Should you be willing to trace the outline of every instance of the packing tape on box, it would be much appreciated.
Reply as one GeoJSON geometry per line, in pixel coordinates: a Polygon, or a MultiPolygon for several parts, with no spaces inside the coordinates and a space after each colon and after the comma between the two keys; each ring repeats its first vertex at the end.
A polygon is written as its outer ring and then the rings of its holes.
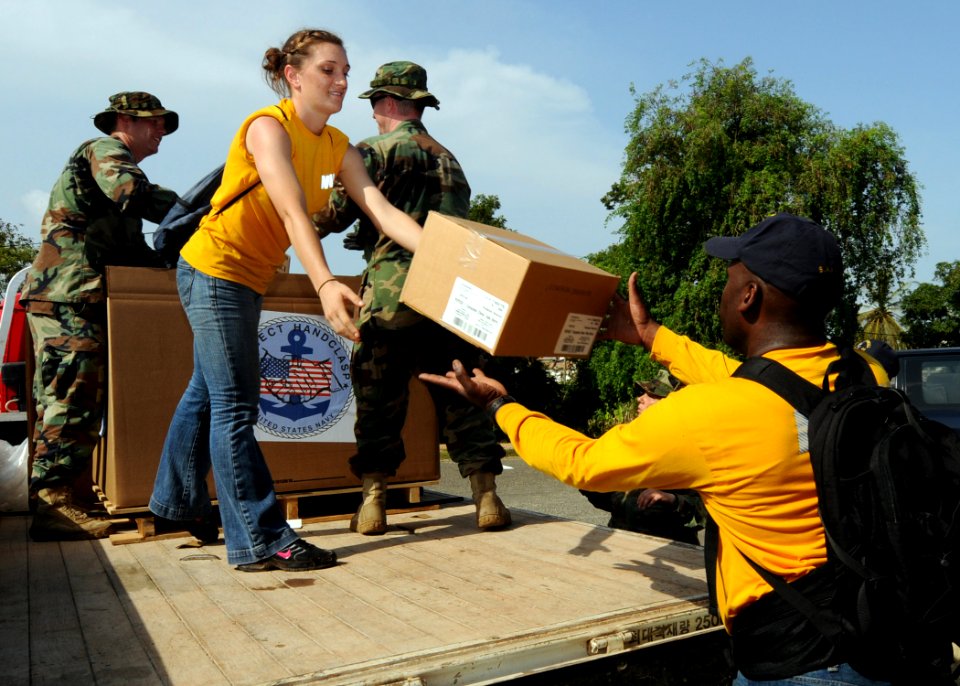
{"type": "Polygon", "coordinates": [[[474,268],[480,259],[485,245],[487,241],[504,246],[509,245],[540,252],[568,257],[574,257],[567,253],[542,243],[503,236],[499,234],[495,235],[472,229],[469,238],[464,245],[464,250],[459,259],[459,263],[462,267],[470,269],[474,268]]]}
{"type": "Polygon", "coordinates": [[[469,237],[465,242],[464,249],[459,258],[459,265],[465,269],[471,269],[475,268],[481,257],[483,250],[483,246],[488,239],[486,235],[477,231],[471,231],[469,237]]]}

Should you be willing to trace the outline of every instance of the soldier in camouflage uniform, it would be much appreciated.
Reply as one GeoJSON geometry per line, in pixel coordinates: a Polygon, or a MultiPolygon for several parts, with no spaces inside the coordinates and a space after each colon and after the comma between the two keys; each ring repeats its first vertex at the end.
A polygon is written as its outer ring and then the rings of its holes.
{"type": "Polygon", "coordinates": [[[35,348],[36,370],[33,384],[37,415],[34,433],[35,453],[30,482],[31,496],[36,498],[36,509],[30,531],[33,540],[67,540],[105,537],[110,531],[110,522],[89,512],[74,499],[75,480],[86,468],[99,437],[104,391],[106,349],[106,317],[104,273],[105,265],[162,266],[159,256],[147,246],[142,231],[142,218],[158,223],[177,199],[175,192],[150,183],[137,164],[157,151],[162,137],[178,129],[178,114],[163,108],[158,98],[144,92],[125,92],[110,96],[108,108],[94,116],[94,125],[107,136],[85,141],[70,156],[51,193],[41,230],[41,246],[21,291],[35,348]]]}
{"type": "MultiPolygon", "coordinates": [[[[332,195],[328,214],[317,219],[322,232],[341,231],[359,218],[358,229],[345,240],[345,246],[363,250],[366,263],[361,287],[360,342],[355,345],[352,362],[353,385],[357,403],[356,436],[358,453],[350,460],[351,469],[363,482],[363,503],[351,522],[351,529],[370,536],[386,531],[386,479],[395,474],[405,455],[400,433],[407,413],[409,380],[418,372],[444,373],[456,357],[469,367],[480,365],[480,351],[398,301],[413,255],[377,230],[342,191],[332,195]]],[[[410,61],[382,64],[371,83],[371,89],[358,96],[370,100],[380,134],[357,144],[370,177],[392,204],[423,225],[430,210],[463,218],[469,210],[470,188],[455,157],[430,136],[420,119],[426,105],[439,109],[439,101],[428,91],[426,70],[410,61]]],[[[509,525],[511,515],[496,493],[495,476],[501,473],[504,453],[491,419],[453,392],[430,386],[445,445],[464,478],[469,478],[477,508],[477,525],[484,530],[509,525]]]]}
{"type": "MultiPolygon", "coordinates": [[[[663,490],[646,488],[622,492],[604,492],[580,491],[593,506],[610,513],[609,527],[622,529],[693,544],[700,545],[699,533],[704,527],[706,512],[698,494],[691,490],[663,490]]],[[[653,379],[636,383],[641,394],[637,399],[637,415],[683,385],[665,369],[653,379]]]]}

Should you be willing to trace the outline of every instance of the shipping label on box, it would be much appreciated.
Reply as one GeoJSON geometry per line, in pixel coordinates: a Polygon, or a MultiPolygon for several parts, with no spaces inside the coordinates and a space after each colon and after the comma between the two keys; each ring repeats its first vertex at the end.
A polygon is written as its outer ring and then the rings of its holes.
{"type": "Polygon", "coordinates": [[[620,278],[523,234],[437,213],[430,212],[401,295],[401,302],[492,354],[536,357],[559,356],[584,357],[589,354],[620,278]]]}
{"type": "Polygon", "coordinates": [[[569,356],[585,354],[591,349],[601,326],[603,317],[570,312],[559,336],[554,352],[558,356],[569,356]]]}
{"type": "Polygon", "coordinates": [[[493,345],[498,340],[509,310],[509,304],[458,276],[455,281],[441,319],[452,328],[484,345],[493,345]]]}

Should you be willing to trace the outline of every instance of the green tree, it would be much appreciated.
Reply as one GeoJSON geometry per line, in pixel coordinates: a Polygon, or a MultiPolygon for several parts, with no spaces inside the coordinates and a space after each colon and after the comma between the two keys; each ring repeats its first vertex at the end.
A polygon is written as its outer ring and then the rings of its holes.
{"type": "Polygon", "coordinates": [[[501,208],[501,203],[497,195],[490,195],[478,194],[472,198],[467,218],[471,220],[491,226],[507,229],[506,219],[501,215],[497,214],[501,208]]]}
{"type": "Polygon", "coordinates": [[[938,263],[935,269],[935,278],[940,284],[922,283],[900,300],[904,330],[903,341],[907,347],[919,348],[953,346],[960,346],[960,261],[938,263]]]}
{"type": "MultiPolygon", "coordinates": [[[[758,75],[749,58],[730,68],[703,60],[683,79],[635,97],[636,106],[625,122],[629,138],[621,177],[602,200],[621,225],[622,242],[593,257],[599,266],[608,265],[624,276],[635,269],[655,316],[675,330],[710,346],[723,348],[717,309],[727,265],[706,256],[701,246],[708,237],[738,235],[767,216],[782,211],[808,216],[838,236],[845,258],[845,295],[829,326],[834,339],[853,341],[859,329],[857,297],[885,269],[895,285],[910,274],[923,245],[917,182],[908,169],[897,134],[885,124],[859,125],[848,131],[835,126],[817,108],[796,96],[790,81],[758,75]]],[[[590,361],[595,376],[616,376],[616,369],[602,371],[600,367],[622,364],[621,353],[606,353],[603,344],[590,361]]]]}
{"type": "Polygon", "coordinates": [[[907,347],[904,342],[904,331],[892,312],[885,308],[877,307],[861,313],[858,317],[861,327],[861,339],[883,341],[895,349],[900,349],[907,347]]]}
{"type": "Polygon", "coordinates": [[[0,290],[5,289],[10,278],[18,271],[32,262],[36,253],[36,249],[27,238],[21,234],[22,226],[12,224],[0,219],[0,290]]]}
{"type": "Polygon", "coordinates": [[[874,307],[859,314],[858,319],[861,329],[861,339],[878,340],[883,341],[896,350],[905,347],[903,341],[903,329],[897,320],[892,310],[892,301],[891,288],[892,276],[889,270],[882,269],[876,274],[876,279],[872,284],[868,284],[866,290],[870,302],[874,303],[874,307]]]}

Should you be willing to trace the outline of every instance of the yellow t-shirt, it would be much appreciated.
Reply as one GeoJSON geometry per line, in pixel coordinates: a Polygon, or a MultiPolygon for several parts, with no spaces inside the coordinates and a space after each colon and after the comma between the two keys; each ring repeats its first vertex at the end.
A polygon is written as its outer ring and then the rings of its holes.
{"type": "Polygon", "coordinates": [[[308,215],[316,213],[326,206],[349,142],[346,136],[336,128],[327,125],[318,136],[308,130],[296,114],[292,101],[285,99],[279,103],[254,112],[246,119],[234,138],[229,149],[222,182],[212,201],[211,212],[205,216],[197,230],[181,251],[181,256],[196,269],[208,275],[245,285],[260,293],[264,293],[284,261],[290,241],[282,222],[262,184],[258,184],[241,198],[219,213],[218,209],[259,180],[254,159],[245,144],[248,127],[257,117],[270,116],[279,121],[291,138],[292,162],[305,196],[308,215]]]}
{"type": "MultiPolygon", "coordinates": [[[[614,428],[594,440],[514,403],[502,406],[496,418],[524,461],[574,487],[597,491],[627,491],[639,488],[697,489],[720,532],[717,571],[717,594],[720,614],[728,628],[737,611],[772,590],[737,552],[729,547],[730,542],[770,571],[791,581],[826,563],[825,537],[817,508],[816,490],[805,439],[797,427],[806,423],[785,400],[756,382],[729,376],[740,363],[660,327],[652,349],[653,358],[668,364],[671,372],[688,385],[647,409],[632,422],[614,428]]],[[[819,386],[827,367],[839,355],[833,344],[814,347],[771,351],[766,354],[819,386]]],[[[879,382],[887,381],[881,367],[868,358],[879,382]]]]}

